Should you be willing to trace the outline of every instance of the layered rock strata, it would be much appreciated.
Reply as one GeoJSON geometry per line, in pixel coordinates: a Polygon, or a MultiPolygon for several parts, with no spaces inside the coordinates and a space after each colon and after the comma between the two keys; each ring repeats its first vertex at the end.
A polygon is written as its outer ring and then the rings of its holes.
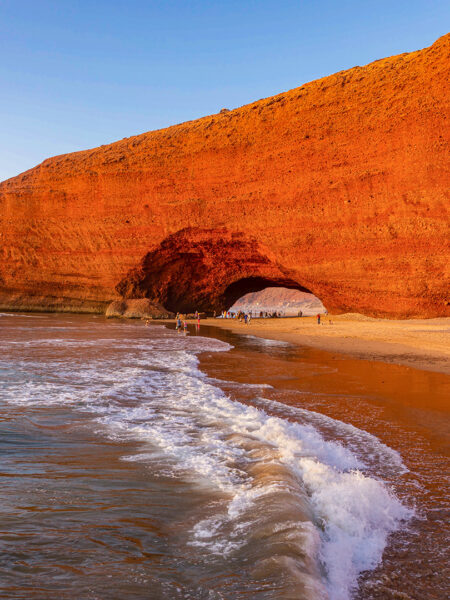
{"type": "Polygon", "coordinates": [[[380,60],[367,66],[350,69],[243,107],[90,150],[55,157],[0,185],[0,307],[7,308],[65,309],[103,311],[109,302],[121,298],[146,298],[161,303],[169,310],[221,310],[246,293],[277,285],[313,292],[331,312],[349,311],[395,317],[450,315],[448,292],[449,100],[449,35],[424,50],[380,60]]]}

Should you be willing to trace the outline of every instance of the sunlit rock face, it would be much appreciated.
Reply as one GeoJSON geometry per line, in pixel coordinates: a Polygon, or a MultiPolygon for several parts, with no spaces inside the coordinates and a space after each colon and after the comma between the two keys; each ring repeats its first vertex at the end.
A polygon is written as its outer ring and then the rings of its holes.
{"type": "Polygon", "coordinates": [[[0,184],[0,306],[101,310],[114,299],[138,297],[161,303],[169,310],[215,310],[227,308],[243,294],[278,285],[315,293],[330,312],[352,311],[395,317],[450,315],[448,292],[448,207],[449,105],[448,73],[450,36],[445,36],[427,49],[382,60],[327,77],[282,94],[236,109],[90,150],[51,158],[33,169],[0,184]]]}

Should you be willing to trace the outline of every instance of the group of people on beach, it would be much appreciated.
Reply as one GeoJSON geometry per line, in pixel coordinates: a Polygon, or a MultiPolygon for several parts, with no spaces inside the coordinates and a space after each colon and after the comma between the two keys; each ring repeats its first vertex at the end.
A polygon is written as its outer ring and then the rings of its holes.
{"type": "MultiPolygon", "coordinates": [[[[236,313],[228,311],[222,311],[221,315],[217,317],[214,311],[214,318],[237,319],[242,323],[249,325],[252,319],[252,312],[246,313],[239,311],[236,313]]],[[[188,332],[188,324],[185,316],[178,312],[177,312],[175,317],[176,325],[176,332],[184,332],[186,336],[188,332]]],[[[261,311],[259,315],[260,318],[280,317],[283,315],[275,313],[271,315],[267,313],[265,314],[261,311]]],[[[194,314],[194,318],[197,323],[197,328],[200,328],[200,321],[201,319],[200,314],[197,310],[194,314]]],[[[321,315],[317,313],[317,324],[321,325],[321,315]]],[[[145,324],[146,325],[150,324],[150,319],[146,319],[145,324]]],[[[328,324],[332,324],[331,318],[328,324]]]]}
{"type": "Polygon", "coordinates": [[[244,313],[243,311],[239,311],[236,313],[228,311],[222,311],[221,315],[217,318],[232,319],[238,319],[240,323],[241,322],[244,322],[245,324],[249,324],[252,318],[252,313],[244,313]]]}
{"type": "MultiPolygon", "coordinates": [[[[252,312],[246,313],[239,311],[236,313],[228,311],[222,311],[221,315],[217,317],[214,311],[214,318],[233,319],[238,319],[242,323],[249,325],[252,319],[252,312]]],[[[183,332],[187,336],[188,328],[187,317],[178,312],[177,312],[175,317],[176,327],[175,326],[177,332],[183,332]]],[[[281,313],[277,314],[276,312],[272,314],[266,313],[264,314],[262,310],[259,315],[260,318],[281,317],[281,313]]],[[[198,329],[200,326],[200,321],[201,319],[200,314],[197,310],[194,314],[194,319],[196,320],[198,329]]],[[[317,324],[321,325],[321,314],[317,314],[317,324]]],[[[328,323],[332,323],[331,318],[328,323]]],[[[147,320],[146,324],[148,324],[147,320]]]]}
{"type": "MultiPolygon", "coordinates": [[[[182,313],[177,312],[175,319],[176,323],[176,331],[180,333],[180,332],[184,332],[186,336],[188,332],[188,326],[187,322],[186,317],[181,314],[182,313]]],[[[197,322],[197,326],[199,329],[200,325],[200,314],[197,310],[194,315],[194,318],[197,322]]]]}
{"type": "Polygon", "coordinates": [[[280,312],[274,311],[273,312],[261,311],[260,310],[259,315],[257,311],[250,311],[246,313],[242,311],[235,312],[229,311],[222,311],[220,316],[216,317],[216,313],[214,313],[214,318],[234,319],[245,320],[246,315],[249,323],[252,318],[275,318],[284,316],[284,314],[280,312]]]}

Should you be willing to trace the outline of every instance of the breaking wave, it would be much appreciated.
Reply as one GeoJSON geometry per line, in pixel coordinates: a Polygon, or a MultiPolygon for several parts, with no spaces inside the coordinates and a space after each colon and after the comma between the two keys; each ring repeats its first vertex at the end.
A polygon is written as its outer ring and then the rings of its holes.
{"type": "MultiPolygon", "coordinates": [[[[386,483],[373,475],[373,467],[380,462],[388,462],[392,469],[404,469],[399,455],[366,432],[314,412],[292,408],[262,397],[263,386],[254,386],[254,401],[249,404],[233,400],[199,370],[197,354],[230,350],[230,346],[222,342],[199,337],[185,337],[155,327],[152,339],[115,341],[114,352],[121,352],[121,360],[111,368],[104,368],[112,338],[92,340],[60,339],[56,335],[28,342],[50,350],[45,362],[24,361],[17,375],[11,374],[3,391],[4,400],[26,406],[68,404],[90,415],[99,434],[119,442],[138,441],[140,450],[122,457],[127,461],[140,461],[157,473],[189,481],[208,498],[200,514],[186,528],[186,544],[201,554],[205,561],[216,556],[245,560],[251,576],[261,581],[281,574],[285,591],[279,597],[288,598],[290,589],[302,598],[347,600],[356,587],[359,574],[379,564],[388,538],[411,513],[395,496],[386,483]],[[54,352],[66,343],[79,345],[82,355],[68,367],[54,352]],[[340,441],[332,439],[338,429],[340,441]],[[95,355],[87,354],[95,347],[95,355]]],[[[0,350],[4,351],[10,342],[2,342],[0,350]]]]}

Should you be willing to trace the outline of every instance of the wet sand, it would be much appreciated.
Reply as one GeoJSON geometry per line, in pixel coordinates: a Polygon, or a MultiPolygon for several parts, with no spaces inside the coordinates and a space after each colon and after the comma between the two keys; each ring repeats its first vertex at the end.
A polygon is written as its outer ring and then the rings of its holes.
{"type": "Polygon", "coordinates": [[[244,333],[264,338],[288,342],[329,351],[347,354],[358,358],[405,365],[414,368],[450,374],[450,318],[402,320],[375,319],[357,314],[347,314],[336,316],[325,316],[319,326],[315,317],[271,319],[253,319],[249,326],[234,319],[207,319],[202,321],[202,325],[210,325],[230,330],[236,333],[244,333]]]}

